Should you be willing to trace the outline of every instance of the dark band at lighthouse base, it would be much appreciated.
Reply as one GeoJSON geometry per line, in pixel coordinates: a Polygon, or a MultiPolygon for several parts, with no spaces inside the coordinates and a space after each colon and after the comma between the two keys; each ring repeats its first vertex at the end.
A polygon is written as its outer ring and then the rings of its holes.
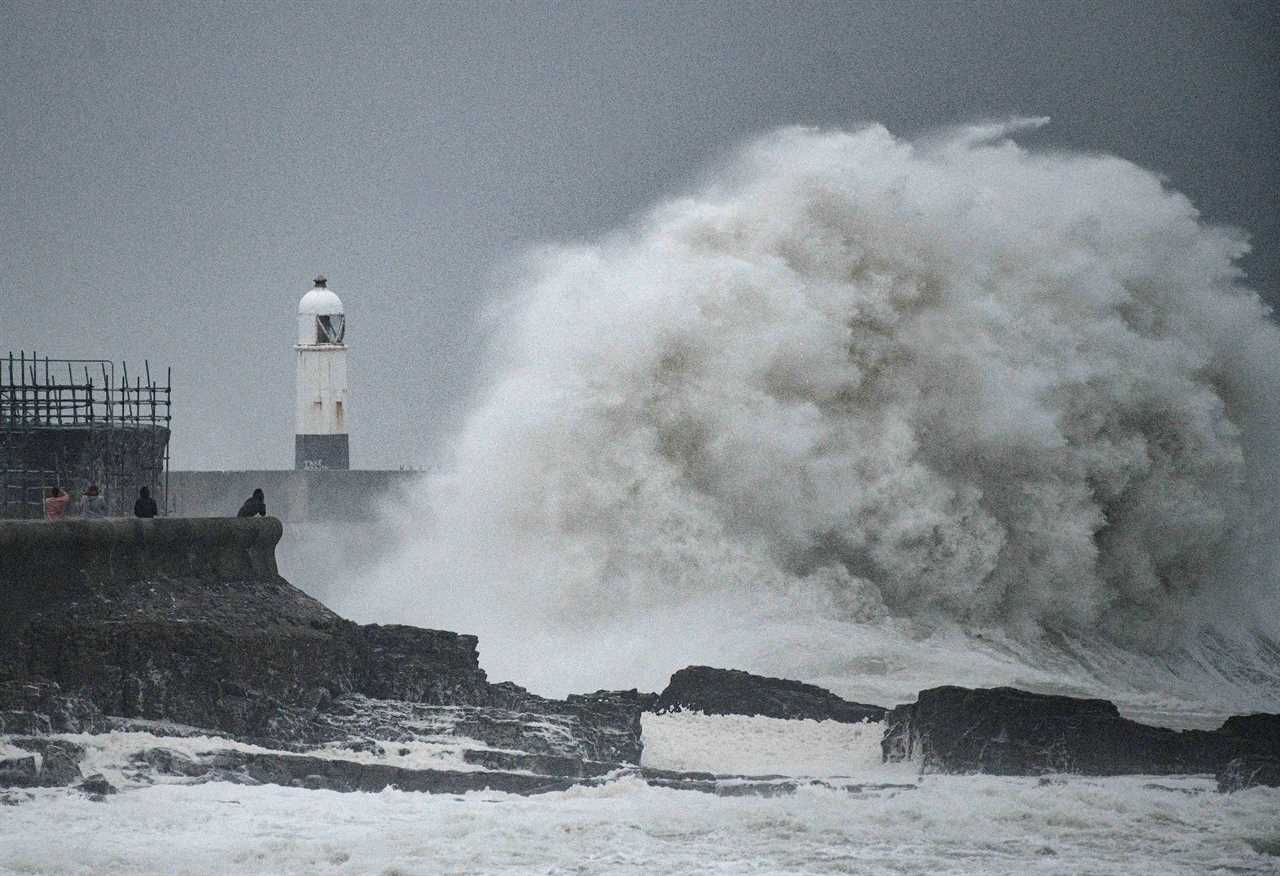
{"type": "Polygon", "coordinates": [[[347,434],[295,434],[295,470],[349,470],[349,443],[347,434]]]}

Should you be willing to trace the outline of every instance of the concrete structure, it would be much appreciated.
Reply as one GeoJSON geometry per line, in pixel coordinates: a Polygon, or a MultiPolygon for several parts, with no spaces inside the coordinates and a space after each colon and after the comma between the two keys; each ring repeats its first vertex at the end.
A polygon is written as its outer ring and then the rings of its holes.
{"type": "Polygon", "coordinates": [[[374,521],[388,505],[402,501],[402,497],[422,476],[420,472],[404,471],[349,470],[345,471],[250,470],[246,471],[174,471],[169,474],[170,513],[188,517],[232,517],[256,487],[264,489],[269,514],[289,523],[339,521],[374,521]]]}
{"type": "Polygon", "coordinates": [[[347,375],[344,308],[338,296],[327,287],[327,279],[318,275],[312,289],[301,299],[298,309],[297,370],[296,388],[295,469],[311,471],[324,470],[345,470],[349,468],[348,410],[349,394],[347,375]]]}
{"type": "Polygon", "coordinates": [[[171,386],[167,369],[163,381],[153,378],[149,361],[130,380],[128,366],[104,360],[58,359],[19,352],[0,363],[0,518],[44,517],[42,498],[56,485],[77,499],[90,484],[96,485],[105,499],[107,512],[113,515],[129,514],[140,486],[147,486],[162,510],[166,507],[166,483],[169,455],[171,386]]]}
{"type": "MultiPolygon", "coordinates": [[[[278,579],[275,551],[283,530],[280,521],[269,518],[212,520],[119,518],[95,520],[35,521],[0,521],[0,586],[5,594],[6,610],[0,613],[0,643],[7,643],[30,615],[62,602],[110,603],[100,592],[110,584],[145,592],[142,581],[152,585],[156,579],[231,582],[278,579]]],[[[208,589],[211,597],[219,591],[208,589]]]]}

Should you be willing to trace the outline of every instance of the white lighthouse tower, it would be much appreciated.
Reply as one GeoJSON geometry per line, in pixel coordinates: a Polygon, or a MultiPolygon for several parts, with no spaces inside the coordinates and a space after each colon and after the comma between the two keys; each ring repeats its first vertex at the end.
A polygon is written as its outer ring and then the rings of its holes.
{"type": "Polygon", "coordinates": [[[345,316],[341,300],[327,285],[326,277],[317,276],[312,289],[301,299],[298,309],[296,434],[295,439],[295,468],[299,470],[345,470],[349,468],[349,449],[347,419],[349,392],[347,380],[347,347],[344,342],[345,316]]]}

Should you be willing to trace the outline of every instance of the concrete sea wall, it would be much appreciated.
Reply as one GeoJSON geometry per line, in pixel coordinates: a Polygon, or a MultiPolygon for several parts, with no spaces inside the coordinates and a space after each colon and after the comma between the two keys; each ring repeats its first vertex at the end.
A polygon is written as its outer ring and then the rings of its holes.
{"type": "Polygon", "coordinates": [[[90,598],[104,589],[156,579],[233,580],[272,580],[278,576],[274,551],[283,531],[279,519],[111,518],[107,519],[54,521],[0,520],[0,598],[7,609],[0,612],[0,639],[8,635],[34,609],[79,598],[90,598]]]}
{"type": "Polygon", "coordinates": [[[258,487],[265,491],[268,512],[286,522],[374,520],[390,505],[403,501],[403,494],[414,486],[422,472],[393,470],[339,470],[317,471],[285,470],[247,470],[243,471],[171,471],[169,475],[170,513],[191,517],[234,516],[243,501],[258,487]]]}

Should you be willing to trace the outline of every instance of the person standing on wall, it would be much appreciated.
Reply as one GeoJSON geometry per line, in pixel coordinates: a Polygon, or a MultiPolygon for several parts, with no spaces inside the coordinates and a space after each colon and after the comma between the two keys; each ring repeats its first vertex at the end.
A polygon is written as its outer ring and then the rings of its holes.
{"type": "Polygon", "coordinates": [[[87,518],[105,518],[108,514],[108,508],[106,498],[100,491],[96,483],[91,483],[81,497],[81,516],[87,518]]]}
{"type": "Polygon", "coordinates": [[[45,518],[50,521],[55,521],[63,519],[68,505],[71,500],[71,496],[55,486],[50,488],[49,496],[44,499],[45,518]]]}
{"type": "Polygon", "coordinates": [[[142,518],[152,518],[156,517],[158,509],[155,500],[150,497],[149,489],[144,486],[139,489],[139,498],[135,501],[134,510],[135,517],[142,518]]]}
{"type": "Polygon", "coordinates": [[[251,495],[242,505],[237,513],[237,517],[251,517],[257,515],[266,517],[265,499],[263,490],[260,488],[256,488],[251,495]]]}

